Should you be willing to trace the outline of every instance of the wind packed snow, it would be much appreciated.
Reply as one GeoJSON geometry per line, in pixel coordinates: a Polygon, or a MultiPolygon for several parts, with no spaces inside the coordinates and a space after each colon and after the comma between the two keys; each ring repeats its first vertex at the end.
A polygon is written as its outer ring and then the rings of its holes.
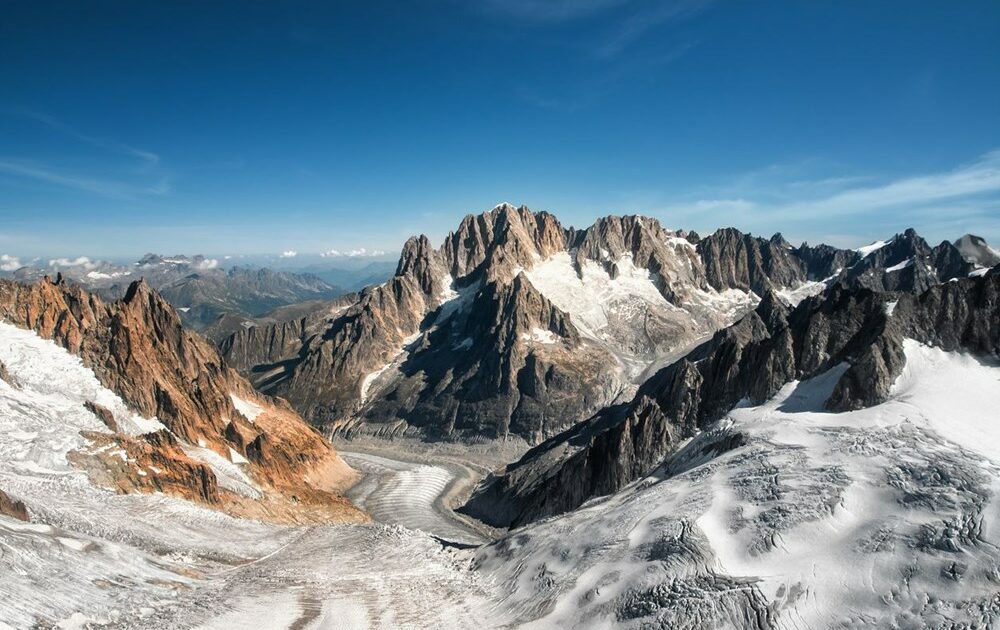
{"type": "Polygon", "coordinates": [[[789,383],[768,403],[735,409],[722,421],[698,435],[651,476],[567,515],[530,525],[476,553],[476,566],[495,581],[504,601],[497,611],[530,628],[595,626],[789,628],[938,627],[990,627],[998,622],[996,571],[1000,558],[997,499],[1000,447],[996,407],[1000,397],[1000,367],[907,341],[904,348],[908,366],[893,387],[890,401],[868,409],[834,415],[822,407],[847,366],[843,364],[810,381],[789,383]]]}
{"type": "Polygon", "coordinates": [[[559,336],[546,329],[536,327],[531,330],[531,333],[522,333],[522,340],[545,344],[556,344],[559,340],[559,336]]]}
{"type": "Polygon", "coordinates": [[[855,249],[863,258],[876,251],[886,246],[889,242],[880,240],[872,243],[868,245],[861,247],[855,249]]]}
{"type": "Polygon", "coordinates": [[[1000,370],[995,362],[961,353],[951,353],[910,340],[905,340],[904,345],[907,361],[894,392],[896,401],[911,408],[910,421],[926,426],[951,441],[991,459],[1000,459],[1000,370]],[[956,392],[961,392],[961,398],[956,400],[956,392]]]}
{"type": "Polygon", "coordinates": [[[249,420],[252,424],[263,411],[262,407],[252,402],[239,397],[234,394],[230,394],[231,401],[236,409],[248,420],[249,420]]]}
{"type": "Polygon", "coordinates": [[[584,335],[600,339],[600,333],[609,326],[609,317],[624,311],[636,311],[655,305],[666,309],[673,308],[660,293],[656,287],[649,271],[634,265],[630,254],[625,255],[616,262],[620,275],[613,280],[600,264],[588,260],[583,263],[582,277],[578,276],[568,252],[559,252],[525,272],[531,284],[563,311],[569,313],[574,324],[584,335]]]}
{"type": "MultiPolygon", "coordinates": [[[[21,415],[14,422],[24,421],[31,424],[29,410],[33,408],[41,414],[54,414],[65,418],[65,427],[38,427],[56,441],[65,441],[66,448],[45,448],[53,453],[63,455],[73,448],[70,444],[81,444],[78,431],[83,430],[110,433],[109,429],[92,413],[83,407],[86,402],[93,402],[110,410],[120,431],[133,436],[166,429],[156,418],[145,418],[131,411],[117,395],[101,385],[91,370],[83,365],[81,360],[53,342],[41,338],[34,332],[18,328],[0,320],[0,360],[16,378],[22,388],[16,389],[1,381],[0,386],[5,395],[0,422],[16,413],[21,415]]],[[[26,434],[24,428],[14,431],[19,435],[26,434]]]]}
{"type": "Polygon", "coordinates": [[[914,264],[914,259],[911,257],[897,264],[890,267],[886,268],[886,273],[889,273],[899,271],[911,266],[914,264]]]}

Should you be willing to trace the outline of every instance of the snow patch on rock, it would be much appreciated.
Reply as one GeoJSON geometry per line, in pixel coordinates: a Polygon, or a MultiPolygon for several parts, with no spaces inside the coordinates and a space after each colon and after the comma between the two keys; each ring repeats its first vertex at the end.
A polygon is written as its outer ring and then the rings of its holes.
{"type": "Polygon", "coordinates": [[[618,269],[618,277],[613,280],[601,264],[588,260],[583,263],[582,273],[578,276],[569,252],[560,252],[537,264],[530,270],[524,272],[533,286],[561,310],[569,314],[575,326],[584,334],[600,340],[601,333],[609,324],[609,315],[646,308],[653,304],[666,309],[673,308],[660,293],[655,284],[652,275],[648,270],[634,265],[630,254],[624,255],[615,263],[618,269]]]}
{"type": "Polygon", "coordinates": [[[237,396],[231,393],[230,397],[235,408],[248,420],[253,423],[264,410],[262,407],[252,402],[237,396]]]}

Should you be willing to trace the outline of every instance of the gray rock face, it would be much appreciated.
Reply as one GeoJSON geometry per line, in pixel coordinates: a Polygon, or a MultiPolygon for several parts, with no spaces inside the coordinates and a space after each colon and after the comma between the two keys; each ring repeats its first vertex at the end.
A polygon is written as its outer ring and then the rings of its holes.
{"type": "Polygon", "coordinates": [[[838,275],[845,269],[850,268],[863,257],[856,251],[837,248],[823,244],[813,246],[803,243],[800,247],[796,248],[795,253],[805,266],[808,278],[814,281],[818,281],[838,275]]]}
{"type": "Polygon", "coordinates": [[[468,216],[436,251],[425,237],[411,239],[404,248],[394,277],[386,284],[364,290],[353,304],[338,312],[321,311],[296,319],[242,329],[221,344],[226,359],[266,392],[286,397],[317,425],[342,434],[411,435],[427,439],[493,439],[513,435],[537,443],[602,408],[630,397],[645,368],[731,322],[755,302],[752,287],[784,288],[804,281],[808,274],[787,243],[746,237],[732,230],[701,239],[696,235],[668,230],[652,219],[634,216],[602,218],[586,230],[562,227],[553,215],[503,204],[484,214],[468,216]],[[636,298],[625,288],[610,298],[600,296],[618,281],[649,286],[655,295],[636,298]],[[533,273],[558,255],[569,261],[565,271],[533,273]],[[598,323],[573,308],[598,309],[598,323]],[[705,262],[722,251],[735,260],[705,262]],[[542,278],[544,286],[536,286],[531,278],[542,278]],[[738,292],[724,297],[720,292],[734,289],[738,292]]]}
{"type": "Polygon", "coordinates": [[[746,235],[733,228],[725,228],[717,231],[699,242],[697,248],[704,264],[706,277],[710,285],[717,289],[734,288],[755,292],[760,295],[769,290],[799,285],[808,279],[807,268],[780,234],[770,240],[746,235]]]}
{"type": "MultiPolygon", "coordinates": [[[[779,233],[767,240],[724,228],[706,237],[665,229],[655,220],[639,216],[605,217],[583,230],[563,227],[553,215],[503,204],[486,213],[467,216],[436,250],[424,236],[407,242],[393,278],[381,286],[368,288],[341,310],[321,308],[301,318],[275,321],[241,330],[221,344],[227,360],[266,392],[286,397],[319,428],[347,435],[413,436],[424,439],[480,440],[515,436],[536,444],[605,408],[628,400],[647,377],[763,300],[755,333],[775,331],[789,313],[775,295],[836,276],[849,288],[924,290],[948,278],[966,275],[970,267],[949,243],[932,249],[910,230],[868,256],[823,245],[793,247],[779,233]]],[[[781,333],[767,358],[775,367],[764,370],[753,391],[764,394],[783,383],[786,360],[799,352],[790,333],[781,333]]],[[[720,374],[702,374],[712,384],[735,366],[719,364],[720,374]]]]}
{"type": "Polygon", "coordinates": [[[948,280],[967,276],[975,267],[963,259],[960,253],[951,243],[945,242],[933,248],[911,228],[895,236],[883,246],[867,255],[854,265],[844,271],[841,278],[850,286],[869,288],[878,291],[897,291],[922,292],[935,285],[948,280]]]}
{"type": "Polygon", "coordinates": [[[743,399],[758,404],[773,396],[787,381],[809,378],[841,364],[845,368],[825,405],[834,411],[862,408],[884,401],[904,364],[902,339],[910,338],[951,350],[961,349],[994,356],[1000,349],[1000,272],[937,285],[919,294],[889,294],[838,284],[820,296],[809,298],[789,313],[776,298],[768,295],[754,311],[645,383],[629,404],[611,407],[534,448],[500,474],[487,478],[463,510],[496,526],[514,526],[575,508],[590,497],[608,494],[655,468],[681,441],[726,413],[743,399]]]}
{"type": "Polygon", "coordinates": [[[20,386],[16,379],[9,372],[7,368],[1,360],[0,362],[0,379],[7,383],[12,387],[19,388],[20,386]]]}

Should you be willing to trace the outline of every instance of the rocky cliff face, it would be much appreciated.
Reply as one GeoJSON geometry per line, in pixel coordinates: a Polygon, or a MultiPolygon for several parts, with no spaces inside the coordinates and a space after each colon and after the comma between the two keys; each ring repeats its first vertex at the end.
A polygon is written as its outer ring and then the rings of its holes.
{"type": "Polygon", "coordinates": [[[351,480],[353,474],[328,444],[282,400],[260,395],[224,362],[211,343],[184,329],[176,311],[143,281],[134,282],[120,301],[109,303],[59,279],[54,282],[46,278],[32,285],[0,280],[0,318],[52,340],[81,358],[104,386],[118,394],[129,407],[143,417],[159,420],[164,429],[128,434],[120,431],[108,409],[88,407],[112,432],[93,439],[117,442],[136,461],[145,461],[164,471],[162,475],[142,477],[134,467],[110,472],[105,462],[96,462],[81,455],[80,465],[118,489],[160,490],[252,515],[289,518],[307,510],[356,519],[359,515],[334,493],[351,480]],[[240,466],[262,490],[259,502],[248,502],[219,488],[213,463],[216,457],[240,466]]]}
{"type": "Polygon", "coordinates": [[[863,287],[878,291],[897,291],[922,292],[935,285],[953,278],[966,277],[975,266],[965,261],[957,248],[946,241],[933,248],[911,228],[873,249],[857,263],[843,272],[843,280],[851,286],[863,287]]]}
{"type": "Polygon", "coordinates": [[[483,214],[467,216],[437,250],[423,237],[411,239],[405,246],[394,277],[385,284],[367,289],[345,309],[241,330],[221,344],[226,359],[265,391],[286,397],[319,428],[343,434],[409,435],[426,439],[490,439],[516,436],[536,444],[604,407],[629,400],[638,386],[658,369],[686,353],[693,345],[733,322],[773,292],[790,305],[839,281],[852,288],[919,291],[954,277],[965,277],[972,268],[949,243],[932,248],[910,230],[881,246],[853,252],[824,245],[792,247],[779,233],[766,240],[727,227],[706,237],[666,229],[655,220],[639,216],[605,217],[583,230],[563,227],[553,215],[503,204],[483,214]]]}
{"type": "Polygon", "coordinates": [[[490,439],[516,436],[536,444],[602,408],[628,400],[649,376],[719,329],[731,324],[773,292],[788,306],[835,283],[879,291],[922,291],[952,278],[965,277],[974,267],[948,242],[933,249],[910,229],[880,246],[854,251],[822,245],[793,247],[780,233],[766,240],[727,227],[706,237],[666,229],[650,217],[604,217],[586,229],[565,228],[550,214],[503,204],[484,214],[467,216],[437,250],[423,237],[411,239],[404,248],[395,276],[383,285],[367,289],[345,309],[241,330],[221,344],[227,360],[265,391],[286,397],[318,427],[343,434],[410,435],[425,439],[490,439]]]}
{"type": "Polygon", "coordinates": [[[717,231],[699,242],[697,247],[705,268],[707,280],[715,289],[734,288],[756,292],[759,296],[770,290],[796,286],[808,280],[807,268],[783,238],[776,234],[771,240],[745,235],[731,227],[717,231]]]}
{"type": "MultiPolygon", "coordinates": [[[[584,231],[564,227],[550,214],[503,204],[484,214],[468,216],[436,251],[424,237],[412,239],[405,245],[395,276],[384,285],[367,289],[344,311],[240,331],[221,344],[227,360],[267,392],[285,396],[316,425],[345,434],[411,435],[433,439],[492,439],[515,435],[535,443],[603,407],[629,396],[650,366],[732,321],[757,301],[748,282],[710,283],[694,235],[667,230],[654,220],[641,217],[606,217],[584,231]]],[[[767,269],[754,274],[766,278],[767,269]]]]}
{"type": "Polygon", "coordinates": [[[589,420],[532,449],[523,458],[483,483],[464,510],[497,526],[517,525],[575,508],[590,497],[613,492],[650,471],[682,441],[725,414],[743,399],[755,405],[771,397],[787,382],[811,377],[831,369],[843,370],[826,405],[833,412],[866,407],[883,402],[904,364],[902,339],[909,338],[950,350],[962,349],[991,356],[1000,351],[1000,273],[1000,268],[984,276],[935,285],[921,293],[892,294],[838,284],[820,296],[809,298],[792,311],[769,292],[754,311],[645,383],[630,403],[607,408],[589,420]]]}

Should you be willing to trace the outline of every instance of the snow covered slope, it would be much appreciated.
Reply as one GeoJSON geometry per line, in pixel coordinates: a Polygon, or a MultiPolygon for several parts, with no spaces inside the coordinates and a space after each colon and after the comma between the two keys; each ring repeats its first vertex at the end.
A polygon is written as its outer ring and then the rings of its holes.
{"type": "Polygon", "coordinates": [[[524,273],[539,292],[568,315],[573,323],[584,336],[599,343],[619,360],[631,380],[638,382],[653,362],[690,345],[691,341],[712,333],[722,324],[729,324],[756,304],[759,298],[753,294],[735,289],[722,290],[690,288],[689,297],[678,306],[668,301],[656,286],[657,276],[648,269],[636,265],[631,254],[626,253],[613,263],[618,274],[613,278],[603,266],[594,260],[583,260],[579,275],[576,270],[570,252],[559,252],[537,264],[524,273]]]}
{"type": "MultiPolygon", "coordinates": [[[[462,551],[443,547],[429,534],[394,526],[287,527],[238,519],[160,495],[121,495],[98,489],[66,462],[68,452],[88,446],[79,429],[102,431],[102,423],[78,409],[93,397],[115,404],[73,356],[21,330],[0,325],[0,356],[17,386],[0,380],[0,487],[30,505],[30,524],[0,515],[0,623],[10,627],[221,628],[253,625],[260,628],[675,627],[718,628],[934,627],[953,622],[986,628],[1000,620],[996,567],[1000,565],[1000,451],[996,409],[1000,396],[1000,365],[905,341],[906,369],[893,386],[890,401],[865,410],[836,414],[820,410],[845,366],[838,366],[810,381],[790,383],[764,405],[739,407],[688,443],[652,475],[570,513],[521,528],[482,548],[462,551]]],[[[427,475],[428,483],[413,483],[406,506],[431,510],[439,476],[427,475]]],[[[415,512],[406,517],[437,532],[436,520],[415,512]]]]}
{"type": "MultiPolygon", "coordinates": [[[[112,411],[120,429],[127,427],[134,434],[163,428],[155,419],[144,419],[130,411],[117,395],[103,387],[78,357],[33,333],[0,321],[0,358],[12,381],[0,380],[0,488],[27,504],[33,522],[26,523],[0,515],[0,621],[14,627],[27,627],[37,622],[47,625],[69,620],[111,621],[127,616],[139,618],[164,602],[174,601],[191,582],[192,574],[186,554],[204,554],[235,561],[280,545],[284,535],[275,528],[236,519],[161,495],[122,495],[93,486],[86,473],[70,463],[75,454],[113,448],[107,444],[97,447],[80,433],[111,434],[107,426],[83,405],[93,401],[112,411]]],[[[102,454],[121,457],[123,465],[135,465],[122,449],[102,454]]],[[[150,466],[138,474],[155,475],[159,472],[150,466]]]]}
{"type": "Polygon", "coordinates": [[[764,406],[737,408],[712,429],[698,435],[657,472],[614,495],[591,502],[575,512],[520,529],[477,553],[476,566],[503,586],[504,612],[532,627],[749,627],[753,628],[934,627],[955,623],[984,628],[1000,621],[1000,601],[997,596],[1000,531],[1000,451],[996,447],[999,431],[1000,367],[906,341],[907,369],[894,385],[891,401],[865,410],[838,414],[821,411],[844,365],[808,382],[792,382],[764,406]]]}

